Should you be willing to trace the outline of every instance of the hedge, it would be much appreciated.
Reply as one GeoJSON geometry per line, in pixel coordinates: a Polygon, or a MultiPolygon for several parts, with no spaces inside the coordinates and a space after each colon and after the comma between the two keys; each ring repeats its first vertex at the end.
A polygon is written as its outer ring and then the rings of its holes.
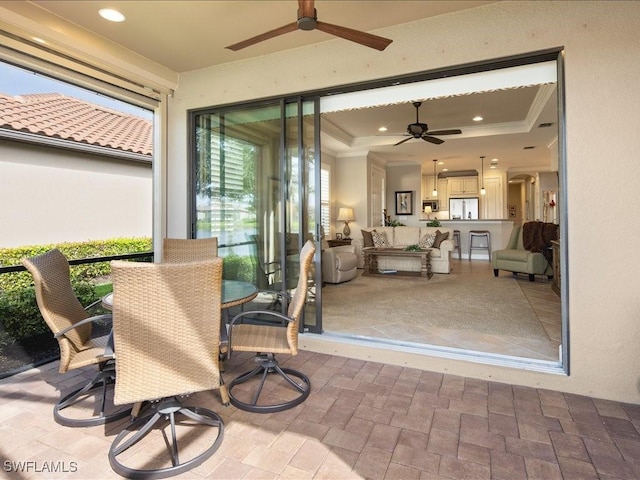
{"type": "MultiPolygon", "coordinates": [[[[49,331],[37,307],[32,277],[28,271],[7,273],[0,275],[0,349],[2,344],[2,336],[8,336],[14,340],[20,341],[49,331]]],[[[0,249],[0,266],[20,265],[20,259],[44,253],[56,247],[69,259],[88,258],[149,251],[153,248],[151,238],[121,238],[102,241],[67,243],[0,249]]],[[[88,305],[98,299],[95,290],[95,279],[110,274],[110,262],[104,262],[71,266],[70,272],[72,285],[76,294],[83,305],[88,305]]],[[[256,271],[255,259],[249,256],[240,256],[232,254],[224,258],[223,278],[239,280],[255,283],[256,271]]]]}
{"type": "MultiPolygon", "coordinates": [[[[49,331],[41,316],[36,303],[32,276],[28,271],[6,273],[0,276],[0,319],[3,335],[19,341],[49,331]]],[[[65,243],[0,249],[0,266],[20,265],[21,258],[42,254],[56,247],[69,259],[79,259],[149,251],[153,248],[151,238],[119,238],[101,241],[65,243]]],[[[71,266],[71,282],[76,294],[83,305],[87,305],[97,300],[94,285],[94,278],[110,274],[110,265],[106,262],[71,266]]]]}

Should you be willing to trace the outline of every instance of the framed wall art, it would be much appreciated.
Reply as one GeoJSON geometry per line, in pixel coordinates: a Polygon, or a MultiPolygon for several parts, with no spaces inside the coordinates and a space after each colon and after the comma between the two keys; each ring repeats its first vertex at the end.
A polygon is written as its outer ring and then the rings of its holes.
{"type": "Polygon", "coordinates": [[[396,215],[413,215],[413,191],[395,191],[395,205],[396,215]]]}

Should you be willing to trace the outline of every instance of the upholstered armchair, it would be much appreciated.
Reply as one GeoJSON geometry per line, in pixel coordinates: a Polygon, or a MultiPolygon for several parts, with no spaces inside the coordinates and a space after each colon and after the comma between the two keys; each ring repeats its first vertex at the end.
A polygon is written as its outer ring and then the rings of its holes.
{"type": "Polygon", "coordinates": [[[529,280],[533,282],[536,275],[545,275],[551,278],[553,274],[550,241],[558,238],[558,226],[553,224],[533,221],[525,223],[523,226],[515,225],[512,230],[509,241],[505,249],[492,251],[491,259],[495,277],[499,276],[499,269],[516,273],[528,273],[529,280]]]}
{"type": "Polygon", "coordinates": [[[324,282],[334,284],[349,281],[357,276],[357,268],[358,258],[356,252],[356,247],[352,245],[344,245],[323,250],[322,255],[322,274],[324,282]]]}

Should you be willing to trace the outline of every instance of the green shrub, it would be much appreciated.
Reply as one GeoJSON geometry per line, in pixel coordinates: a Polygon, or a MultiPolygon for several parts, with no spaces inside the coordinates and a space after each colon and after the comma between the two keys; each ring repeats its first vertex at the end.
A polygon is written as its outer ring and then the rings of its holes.
{"type": "Polygon", "coordinates": [[[0,317],[2,320],[5,333],[15,340],[20,340],[27,337],[48,331],[49,330],[42,318],[36,303],[35,292],[33,287],[27,287],[0,293],[0,317]]]}
{"type": "Polygon", "coordinates": [[[252,257],[248,256],[240,256],[234,254],[224,257],[223,268],[223,278],[231,280],[239,280],[254,283],[255,281],[255,266],[252,257]]]}
{"type": "MultiPolygon", "coordinates": [[[[5,335],[9,335],[15,340],[20,340],[50,331],[39,312],[36,302],[32,276],[28,271],[6,273],[0,276],[0,322],[5,335]]],[[[56,247],[69,259],[89,258],[150,251],[152,247],[151,238],[132,238],[130,239],[115,239],[100,241],[67,243],[0,249],[0,266],[19,265],[22,258],[42,254],[56,247]]],[[[110,274],[109,261],[92,264],[76,265],[70,267],[71,282],[77,296],[82,304],[86,306],[98,299],[94,284],[94,278],[110,274]]]]}
{"type": "MultiPolygon", "coordinates": [[[[36,300],[35,290],[33,286],[30,286],[0,293],[0,319],[2,319],[4,331],[14,339],[18,341],[50,331],[40,313],[36,300]]],[[[87,281],[77,280],[73,282],[73,287],[77,297],[82,305],[88,305],[96,299],[94,284],[87,281]]]]}

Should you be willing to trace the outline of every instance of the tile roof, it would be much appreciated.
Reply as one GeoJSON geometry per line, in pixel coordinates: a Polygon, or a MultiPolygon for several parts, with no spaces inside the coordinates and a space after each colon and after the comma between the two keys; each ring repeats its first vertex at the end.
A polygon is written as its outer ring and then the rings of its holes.
{"type": "Polygon", "coordinates": [[[146,155],[152,155],[152,122],[136,116],[97,105],[58,93],[34,94],[15,96],[8,96],[0,93],[0,128],[26,132],[34,134],[146,155]]]}

